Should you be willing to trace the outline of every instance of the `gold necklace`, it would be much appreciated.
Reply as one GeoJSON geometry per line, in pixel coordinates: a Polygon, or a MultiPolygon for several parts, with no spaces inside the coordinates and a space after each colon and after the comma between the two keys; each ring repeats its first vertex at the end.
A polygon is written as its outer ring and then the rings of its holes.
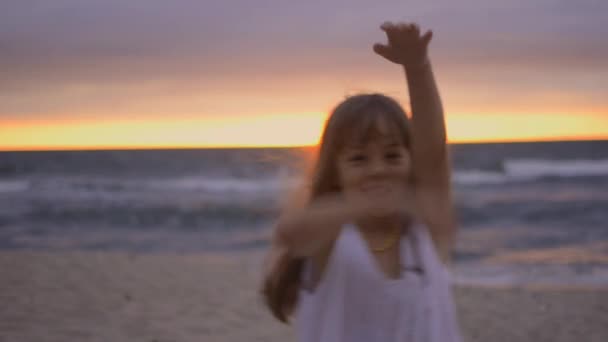
{"type": "Polygon", "coordinates": [[[401,228],[397,228],[394,233],[391,237],[387,239],[383,245],[379,247],[372,247],[370,246],[371,251],[374,253],[380,253],[385,251],[392,247],[399,239],[401,236],[401,228]]]}

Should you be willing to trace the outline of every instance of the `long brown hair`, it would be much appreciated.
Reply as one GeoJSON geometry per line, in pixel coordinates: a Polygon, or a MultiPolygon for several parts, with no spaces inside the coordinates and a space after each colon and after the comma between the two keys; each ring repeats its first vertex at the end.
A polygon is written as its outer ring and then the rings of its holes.
{"type": "MultiPolygon", "coordinates": [[[[339,177],[336,164],[337,157],[340,151],[346,144],[355,143],[365,143],[369,137],[370,133],[377,125],[377,120],[384,120],[396,136],[405,147],[410,147],[410,139],[408,119],[405,112],[396,100],[381,94],[361,94],[347,98],[335,107],[326,122],[318,149],[318,155],[312,169],[310,178],[304,194],[300,193],[304,198],[300,201],[301,205],[305,205],[324,195],[341,191],[339,177]]],[[[293,257],[286,248],[275,247],[271,256],[271,264],[264,279],[262,291],[266,304],[276,318],[286,324],[297,303],[301,276],[304,260],[300,258],[293,257]]]]}

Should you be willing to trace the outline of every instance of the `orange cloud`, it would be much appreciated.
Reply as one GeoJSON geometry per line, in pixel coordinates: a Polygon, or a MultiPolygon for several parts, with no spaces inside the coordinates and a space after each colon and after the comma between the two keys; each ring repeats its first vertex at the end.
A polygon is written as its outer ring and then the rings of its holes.
{"type": "MultiPolygon", "coordinates": [[[[96,120],[37,122],[16,121],[4,123],[0,129],[0,149],[7,150],[30,149],[77,149],[102,148],[236,147],[289,146],[313,145],[318,141],[326,115],[322,113],[294,113],[233,117],[216,117],[176,119],[170,118],[96,120]]],[[[605,111],[583,115],[569,111],[557,113],[455,113],[447,117],[449,141],[454,142],[513,141],[530,140],[608,138],[608,118],[605,111]]]]}
{"type": "Polygon", "coordinates": [[[523,113],[478,113],[454,115],[447,118],[449,140],[453,142],[474,142],[560,140],[608,138],[608,116],[604,113],[595,113],[583,115],[579,112],[523,113]]]}
{"type": "Polygon", "coordinates": [[[295,114],[218,118],[220,117],[192,119],[118,119],[109,121],[93,120],[83,120],[79,122],[60,121],[46,122],[27,122],[17,121],[2,125],[0,132],[0,149],[6,150],[19,149],[70,149],[103,148],[158,148],[181,147],[245,147],[268,146],[293,146],[310,145],[316,143],[320,134],[324,118],[322,114],[299,113],[295,114]]]}

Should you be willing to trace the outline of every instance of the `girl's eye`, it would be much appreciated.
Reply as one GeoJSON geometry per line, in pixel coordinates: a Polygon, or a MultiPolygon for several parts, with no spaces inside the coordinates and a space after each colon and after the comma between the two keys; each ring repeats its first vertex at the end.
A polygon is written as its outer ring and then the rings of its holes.
{"type": "Polygon", "coordinates": [[[393,152],[391,153],[387,153],[385,156],[385,158],[392,160],[400,159],[401,155],[400,153],[393,152]]]}
{"type": "Polygon", "coordinates": [[[354,163],[358,163],[363,162],[366,160],[366,156],[362,154],[358,154],[350,156],[349,161],[354,163]]]}

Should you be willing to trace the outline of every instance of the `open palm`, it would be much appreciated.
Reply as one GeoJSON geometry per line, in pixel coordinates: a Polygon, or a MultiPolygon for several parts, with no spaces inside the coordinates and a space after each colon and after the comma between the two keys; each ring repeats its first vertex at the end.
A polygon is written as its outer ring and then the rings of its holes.
{"type": "Polygon", "coordinates": [[[386,22],[379,27],[386,33],[388,40],[388,44],[380,44],[378,43],[373,46],[375,52],[381,56],[394,63],[400,64],[406,67],[420,65],[425,63],[427,59],[427,52],[429,43],[433,35],[432,31],[426,31],[422,36],[419,27],[415,24],[394,24],[390,22],[386,22]]]}

